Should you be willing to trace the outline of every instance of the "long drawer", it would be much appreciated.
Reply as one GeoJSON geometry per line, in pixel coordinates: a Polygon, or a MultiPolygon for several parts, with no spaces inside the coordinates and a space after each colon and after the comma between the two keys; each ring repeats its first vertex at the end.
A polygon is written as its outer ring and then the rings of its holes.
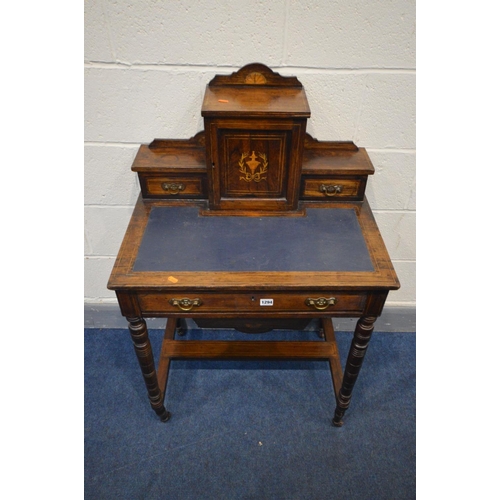
{"type": "Polygon", "coordinates": [[[344,292],[340,293],[310,292],[312,293],[263,292],[253,293],[249,292],[243,293],[144,293],[139,294],[138,299],[143,313],[188,313],[193,316],[207,314],[253,313],[261,315],[270,315],[274,313],[329,313],[362,313],[366,300],[366,294],[344,292]]]}

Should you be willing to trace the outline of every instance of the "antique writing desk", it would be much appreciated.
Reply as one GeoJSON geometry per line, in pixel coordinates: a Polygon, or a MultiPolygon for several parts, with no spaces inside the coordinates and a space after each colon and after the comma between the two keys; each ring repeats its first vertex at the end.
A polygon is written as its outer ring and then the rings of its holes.
{"type": "Polygon", "coordinates": [[[364,194],[367,178],[374,170],[366,151],[349,142],[320,142],[304,132],[310,112],[302,85],[295,77],[283,77],[261,64],[249,64],[230,76],[218,75],[207,86],[202,109],[206,129],[189,140],[156,140],[140,147],[132,168],[140,176],[141,192],[107,286],[116,292],[121,311],[127,320],[152,407],[163,422],[171,418],[163,403],[171,359],[323,359],[329,361],[336,400],[333,425],[341,425],[377,318],[381,313],[388,293],[400,285],[364,194]],[[322,341],[242,341],[186,340],[179,337],[188,317],[202,327],[225,327],[255,334],[281,328],[303,330],[313,318],[320,321],[322,341]],[[331,317],[359,317],[344,370],[341,366],[331,317]],[[154,362],[145,319],[149,317],[166,317],[167,321],[158,366],[154,362]]]}

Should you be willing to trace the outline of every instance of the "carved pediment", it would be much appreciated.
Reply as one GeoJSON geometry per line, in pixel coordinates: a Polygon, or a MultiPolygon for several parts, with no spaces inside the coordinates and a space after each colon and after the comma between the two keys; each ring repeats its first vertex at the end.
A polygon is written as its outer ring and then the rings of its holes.
{"type": "Polygon", "coordinates": [[[209,82],[209,86],[230,85],[257,85],[270,86],[293,87],[303,88],[300,82],[295,76],[285,77],[275,72],[265,65],[260,63],[252,63],[243,67],[237,71],[229,75],[217,75],[209,82]]]}

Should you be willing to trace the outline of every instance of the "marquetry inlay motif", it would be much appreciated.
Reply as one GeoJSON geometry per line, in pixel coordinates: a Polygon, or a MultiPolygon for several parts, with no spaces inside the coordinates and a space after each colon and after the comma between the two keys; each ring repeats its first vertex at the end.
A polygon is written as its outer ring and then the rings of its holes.
{"type": "Polygon", "coordinates": [[[263,153],[259,153],[255,154],[255,151],[252,151],[252,154],[246,153],[242,154],[238,164],[240,173],[244,175],[239,178],[246,182],[256,182],[258,183],[268,178],[263,174],[266,174],[268,165],[267,156],[263,153]],[[249,160],[245,161],[249,156],[249,160]]]}
{"type": "Polygon", "coordinates": [[[267,83],[267,79],[266,78],[262,73],[256,72],[252,72],[247,75],[245,79],[245,83],[250,84],[263,84],[267,83]]]}

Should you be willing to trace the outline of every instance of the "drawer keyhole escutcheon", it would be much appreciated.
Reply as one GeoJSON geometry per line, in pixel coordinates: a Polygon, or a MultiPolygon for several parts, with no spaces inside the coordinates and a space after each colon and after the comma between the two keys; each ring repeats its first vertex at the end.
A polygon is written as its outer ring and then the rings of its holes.
{"type": "Polygon", "coordinates": [[[173,194],[173,195],[177,194],[185,189],[185,185],[182,183],[173,183],[163,182],[161,185],[162,189],[168,193],[169,194],[173,194]]]}
{"type": "Polygon", "coordinates": [[[343,189],[343,185],[335,185],[321,184],[319,190],[327,196],[334,196],[341,193],[343,189]]]}
{"type": "Polygon", "coordinates": [[[307,306],[309,306],[313,307],[318,310],[323,310],[327,309],[330,305],[333,306],[337,301],[337,299],[333,297],[328,298],[322,297],[320,297],[315,299],[313,298],[307,298],[305,302],[307,306]]]}
{"type": "Polygon", "coordinates": [[[184,311],[188,311],[192,309],[194,306],[198,307],[202,305],[202,301],[198,298],[193,299],[185,298],[177,299],[179,298],[173,298],[169,300],[169,302],[172,306],[176,306],[180,309],[184,311]]]}

